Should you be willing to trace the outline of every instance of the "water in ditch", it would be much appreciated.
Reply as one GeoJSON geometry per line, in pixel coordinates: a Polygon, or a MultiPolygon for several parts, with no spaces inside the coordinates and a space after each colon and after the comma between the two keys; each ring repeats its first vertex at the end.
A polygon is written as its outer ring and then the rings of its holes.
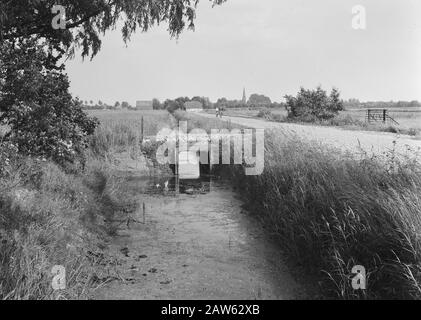
{"type": "Polygon", "coordinates": [[[270,237],[252,213],[246,211],[244,204],[228,184],[221,180],[206,176],[196,180],[181,181],[177,191],[174,178],[162,176],[133,177],[125,179],[126,196],[138,202],[140,207],[132,216],[133,220],[120,228],[110,247],[111,254],[121,262],[116,267],[120,280],[112,281],[97,291],[94,299],[294,299],[306,297],[306,293],[302,286],[295,280],[297,275],[292,273],[286,266],[284,257],[279,249],[281,245],[270,237]]]}

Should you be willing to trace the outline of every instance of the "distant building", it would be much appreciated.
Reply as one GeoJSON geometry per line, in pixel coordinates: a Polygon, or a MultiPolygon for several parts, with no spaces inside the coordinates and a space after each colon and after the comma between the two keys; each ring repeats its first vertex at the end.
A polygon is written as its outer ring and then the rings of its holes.
{"type": "Polygon", "coordinates": [[[245,88],[243,88],[243,92],[242,103],[245,104],[247,103],[247,99],[246,92],[245,88]]]}
{"type": "Polygon", "coordinates": [[[136,101],[136,110],[153,110],[153,102],[148,100],[143,100],[145,101],[136,101]]]}
{"type": "Polygon", "coordinates": [[[189,101],[184,104],[186,111],[191,111],[191,112],[203,110],[203,104],[201,102],[197,101],[189,101]]]}

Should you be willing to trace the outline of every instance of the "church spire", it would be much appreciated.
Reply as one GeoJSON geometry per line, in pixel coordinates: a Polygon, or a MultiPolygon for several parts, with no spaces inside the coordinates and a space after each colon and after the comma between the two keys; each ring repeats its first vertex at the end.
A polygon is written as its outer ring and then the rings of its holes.
{"type": "Polygon", "coordinates": [[[243,92],[242,103],[245,104],[247,103],[246,91],[244,87],[243,90],[243,92]]]}

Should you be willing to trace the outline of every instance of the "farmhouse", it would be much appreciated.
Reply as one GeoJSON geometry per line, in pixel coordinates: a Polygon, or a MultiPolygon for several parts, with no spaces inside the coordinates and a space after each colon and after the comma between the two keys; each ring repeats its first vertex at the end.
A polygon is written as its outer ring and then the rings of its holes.
{"type": "Polygon", "coordinates": [[[152,101],[146,100],[138,100],[140,101],[136,101],[136,110],[153,110],[153,105],[152,101]]]}
{"type": "Polygon", "coordinates": [[[203,104],[201,102],[195,101],[189,101],[184,104],[184,106],[187,112],[188,111],[193,112],[203,110],[203,104]]]}

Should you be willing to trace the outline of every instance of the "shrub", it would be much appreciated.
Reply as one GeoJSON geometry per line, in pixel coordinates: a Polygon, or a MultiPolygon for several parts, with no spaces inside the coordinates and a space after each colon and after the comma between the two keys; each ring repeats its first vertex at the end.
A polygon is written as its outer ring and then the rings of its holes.
{"type": "Polygon", "coordinates": [[[313,122],[316,120],[325,120],[333,118],[336,115],[343,109],[343,103],[339,97],[339,91],[334,88],[329,97],[327,94],[320,86],[315,90],[307,90],[302,87],[296,97],[290,96],[289,95],[285,96],[286,102],[286,108],[288,112],[288,117],[292,119],[297,119],[306,122],[313,122]]]}
{"type": "Polygon", "coordinates": [[[264,109],[266,110],[260,110],[257,115],[257,117],[262,118],[269,120],[272,118],[272,114],[271,111],[264,109]]]}
{"type": "Polygon", "coordinates": [[[284,116],[280,114],[274,113],[269,110],[266,109],[260,110],[256,117],[262,118],[266,119],[265,120],[277,122],[283,122],[286,120],[284,116]]]}

